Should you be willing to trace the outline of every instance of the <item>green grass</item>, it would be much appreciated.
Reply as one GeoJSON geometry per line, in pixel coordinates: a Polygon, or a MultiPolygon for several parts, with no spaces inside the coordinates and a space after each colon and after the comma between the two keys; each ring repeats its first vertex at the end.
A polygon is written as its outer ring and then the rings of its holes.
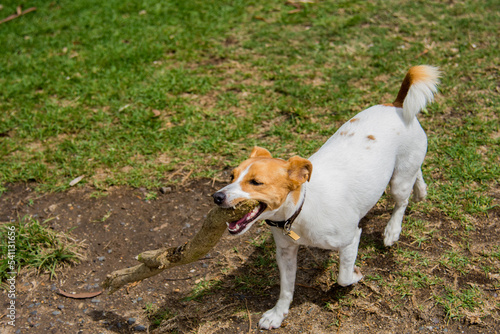
{"type": "Polygon", "coordinates": [[[432,242],[434,235],[436,231],[433,227],[429,227],[427,222],[423,220],[419,219],[415,219],[412,217],[407,217],[405,220],[405,225],[402,231],[402,236],[410,237],[414,239],[413,244],[418,247],[420,247],[424,244],[428,244],[432,242]]]}
{"type": "MultiPolygon", "coordinates": [[[[422,170],[429,186],[427,201],[410,204],[409,211],[421,214],[409,217],[401,234],[410,244],[398,244],[391,253],[398,268],[394,279],[381,283],[397,296],[410,296],[444,278],[430,271],[435,266],[460,277],[471,274],[471,266],[486,274],[500,271],[498,248],[485,251],[484,255],[468,254],[478,221],[486,221],[498,212],[498,182],[500,178],[498,66],[500,59],[498,40],[499,1],[320,1],[302,5],[300,12],[290,13],[295,8],[280,0],[224,1],[176,0],[159,3],[155,1],[24,1],[23,8],[36,7],[36,11],[0,25],[0,195],[6,191],[8,183],[35,182],[39,191],[65,191],[75,177],[86,175],[76,186],[90,185],[95,188],[94,197],[105,196],[107,187],[121,185],[151,189],[147,200],[154,200],[158,186],[191,178],[210,177],[227,182],[226,169],[247,157],[252,145],[263,145],[279,157],[312,154],[346,120],[369,105],[392,101],[409,66],[420,64],[438,65],[444,73],[436,101],[419,118],[429,137],[428,154],[422,170]],[[424,251],[438,243],[442,248],[437,258],[424,251]],[[443,236],[438,223],[447,228],[448,234],[443,236]]],[[[437,292],[433,301],[445,308],[450,319],[462,319],[471,308],[482,309],[476,290],[450,286],[437,292]]],[[[274,261],[264,239],[253,241],[260,252],[251,265],[256,272],[274,261]]],[[[377,243],[359,249],[362,262],[378,257],[382,251],[377,243]]],[[[251,281],[254,277],[241,277],[240,289],[259,289],[262,282],[251,281]]],[[[19,2],[3,1],[0,18],[14,13],[19,2]]],[[[202,282],[191,297],[201,299],[203,292],[217,289],[202,282]]]]}
{"type": "Polygon", "coordinates": [[[187,301],[198,300],[202,298],[204,296],[208,294],[212,294],[216,291],[221,289],[221,281],[218,279],[213,279],[207,280],[202,279],[200,282],[195,285],[191,292],[187,297],[183,298],[183,301],[187,301]]]}
{"type": "Polygon", "coordinates": [[[152,326],[155,327],[159,327],[162,322],[172,318],[175,316],[174,312],[173,312],[169,309],[165,307],[160,308],[157,306],[151,303],[147,303],[145,306],[145,314],[150,321],[152,326]]]}
{"type": "MultiPolygon", "coordinates": [[[[169,181],[168,175],[174,171],[194,171],[192,177],[214,177],[224,166],[245,158],[249,147],[256,144],[267,146],[280,156],[312,154],[343,120],[367,106],[393,98],[404,73],[412,64],[425,63],[441,66],[444,72],[442,94],[454,99],[440,98],[422,122],[436,132],[435,118],[450,112],[458,112],[465,117],[446,119],[448,138],[430,139],[440,165],[453,164],[458,170],[450,172],[461,180],[492,181],[498,173],[498,152],[480,153],[477,149],[498,142],[489,135],[498,130],[494,65],[498,55],[495,24],[494,2],[478,5],[473,2],[461,2],[452,6],[442,3],[416,4],[404,1],[395,8],[390,2],[341,1],[306,4],[300,13],[288,14],[292,8],[280,1],[219,1],[119,2],[31,1],[37,11],[2,25],[0,60],[0,124],[1,144],[0,183],[36,181],[44,191],[65,190],[76,176],[86,175],[81,184],[89,183],[99,188],[122,184],[152,188],[169,181]],[[470,80],[476,89],[470,90],[470,80]]],[[[4,4],[3,15],[15,11],[15,5],[4,4]]],[[[472,211],[489,206],[486,200],[472,211]]]]}
{"type": "Polygon", "coordinates": [[[1,255],[0,266],[0,282],[11,277],[10,272],[16,272],[17,275],[22,268],[30,268],[35,270],[40,273],[49,273],[51,278],[56,276],[56,271],[65,265],[78,263],[83,257],[81,253],[82,245],[75,242],[72,238],[65,234],[55,232],[47,226],[47,221],[41,222],[31,217],[26,216],[14,223],[4,224],[0,225],[0,251],[1,255]],[[15,246],[14,252],[9,252],[9,241],[12,241],[15,246]],[[9,261],[16,261],[13,264],[9,261]],[[12,271],[11,263],[14,269],[12,271]]]}
{"type": "Polygon", "coordinates": [[[445,310],[447,318],[452,319],[457,319],[463,318],[464,313],[473,311],[478,308],[482,305],[482,301],[481,301],[484,297],[484,293],[476,287],[471,287],[457,291],[447,288],[444,296],[437,296],[438,304],[442,305],[445,310]]]}

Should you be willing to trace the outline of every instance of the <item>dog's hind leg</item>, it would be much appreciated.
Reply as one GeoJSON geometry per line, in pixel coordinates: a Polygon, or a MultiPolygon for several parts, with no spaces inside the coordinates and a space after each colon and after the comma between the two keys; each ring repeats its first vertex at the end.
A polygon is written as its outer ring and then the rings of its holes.
{"type": "Polygon", "coordinates": [[[427,193],[427,186],[423,178],[422,172],[421,169],[419,169],[415,183],[413,187],[413,200],[416,202],[421,201],[426,197],[427,193]]]}
{"type": "Polygon", "coordinates": [[[361,280],[363,276],[360,271],[355,265],[355,263],[358,251],[358,247],[362,230],[359,227],[356,232],[352,242],[347,246],[339,250],[339,273],[337,283],[342,286],[347,286],[356,283],[361,280]]]}
{"type": "Polygon", "coordinates": [[[390,183],[390,193],[395,201],[395,204],[393,212],[384,232],[384,242],[385,246],[392,246],[399,238],[402,227],[401,227],[403,218],[413,186],[419,189],[416,191],[418,192],[417,196],[426,195],[425,184],[419,167],[418,172],[411,173],[408,171],[395,171],[390,183]]]}

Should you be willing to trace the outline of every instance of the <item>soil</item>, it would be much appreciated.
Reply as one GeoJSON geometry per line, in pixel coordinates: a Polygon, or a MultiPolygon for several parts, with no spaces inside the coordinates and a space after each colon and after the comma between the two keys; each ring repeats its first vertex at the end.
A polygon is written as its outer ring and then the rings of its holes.
{"type": "MultiPolygon", "coordinates": [[[[111,295],[104,293],[93,298],[83,299],[67,298],[56,293],[57,289],[77,293],[98,291],[106,275],[112,271],[138,264],[134,257],[142,251],[183,244],[195,234],[212,204],[211,194],[222,185],[207,180],[198,180],[184,186],[172,186],[157,192],[155,199],[148,200],[149,190],[122,187],[110,188],[103,194],[90,187],[79,187],[63,193],[40,194],[32,190],[36,185],[24,184],[10,185],[0,199],[0,222],[8,222],[28,214],[42,221],[51,218],[48,223],[54,230],[68,232],[78,241],[86,240],[85,259],[78,264],[60,269],[56,279],[28,272],[21,273],[16,280],[17,308],[16,327],[8,326],[5,311],[9,302],[5,291],[1,292],[0,331],[6,333],[131,333],[139,332],[162,333],[258,333],[257,323],[262,313],[273,306],[279,295],[278,270],[274,264],[257,272],[252,264],[273,247],[272,237],[266,225],[255,226],[243,236],[233,237],[226,232],[216,247],[200,261],[171,269],[144,281],[124,288],[111,295]],[[259,280],[265,275],[275,284],[257,289],[245,289],[242,280],[259,280]],[[218,283],[195,298],[191,298],[194,288],[217,278],[218,283]],[[165,314],[167,319],[160,325],[154,320],[165,314]],[[260,248],[254,244],[260,233],[262,237],[260,248]]],[[[477,322],[447,320],[443,309],[428,301],[433,291],[422,291],[401,301],[397,308],[387,300],[394,299],[372,281],[365,280],[353,287],[343,288],[335,284],[336,266],[325,271],[323,263],[335,258],[335,251],[300,248],[295,297],[288,316],[280,329],[274,329],[275,333],[499,333],[500,326],[490,315],[477,322]]],[[[381,236],[387,217],[387,209],[377,205],[362,222],[363,228],[362,244],[376,244],[377,254],[362,261],[362,270],[365,275],[390,277],[394,262],[391,249],[383,249],[381,236]]],[[[498,211],[487,221],[481,222],[489,239],[482,242],[497,243],[499,234],[492,221],[498,222],[498,211]]],[[[455,284],[476,284],[484,286],[492,283],[486,276],[472,273],[458,280],[455,276],[455,284]]],[[[438,221],[442,217],[425,217],[426,221],[438,221]]],[[[430,251],[440,252],[439,246],[430,251]]]]}

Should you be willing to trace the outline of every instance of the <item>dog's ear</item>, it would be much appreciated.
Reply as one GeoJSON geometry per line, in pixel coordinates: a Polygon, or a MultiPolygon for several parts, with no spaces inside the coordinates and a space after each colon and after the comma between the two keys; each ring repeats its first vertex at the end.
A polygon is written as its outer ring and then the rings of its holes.
{"type": "Polygon", "coordinates": [[[250,155],[250,158],[272,158],[272,156],[270,152],[267,149],[256,146],[255,145],[250,155]]]}
{"type": "Polygon", "coordinates": [[[300,185],[310,180],[311,175],[312,171],[312,164],[309,160],[296,156],[294,156],[288,160],[289,165],[288,170],[289,178],[296,184],[300,185]]]}

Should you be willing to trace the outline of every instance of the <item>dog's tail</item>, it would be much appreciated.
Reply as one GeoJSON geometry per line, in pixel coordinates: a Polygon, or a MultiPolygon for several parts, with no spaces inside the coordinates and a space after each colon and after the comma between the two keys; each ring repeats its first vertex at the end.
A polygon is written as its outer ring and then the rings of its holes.
{"type": "Polygon", "coordinates": [[[439,83],[440,72],[437,67],[426,65],[417,66],[411,67],[404,79],[396,99],[392,104],[397,107],[403,108],[403,116],[404,120],[407,125],[411,123],[419,112],[426,107],[427,104],[433,101],[434,95],[437,91],[437,86],[439,83]]]}

